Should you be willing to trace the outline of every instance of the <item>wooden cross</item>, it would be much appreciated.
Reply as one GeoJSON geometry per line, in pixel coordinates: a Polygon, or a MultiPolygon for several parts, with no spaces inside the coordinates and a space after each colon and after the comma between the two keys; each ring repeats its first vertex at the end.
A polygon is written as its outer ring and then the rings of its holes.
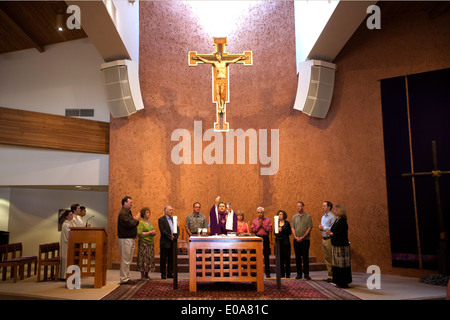
{"type": "MultiPolygon", "coordinates": [[[[447,274],[449,271],[448,259],[447,238],[444,221],[440,196],[439,179],[442,175],[450,174],[450,171],[442,171],[438,169],[437,160],[437,152],[436,141],[432,141],[432,150],[433,164],[434,170],[430,171],[432,172],[406,173],[402,174],[403,177],[413,177],[411,178],[422,176],[432,176],[434,181],[435,190],[436,196],[436,204],[438,212],[438,216],[439,230],[440,233],[439,238],[438,265],[439,271],[442,274],[447,274]]],[[[420,269],[422,266],[422,260],[420,250],[419,251],[419,261],[420,269]]]]}
{"type": "Polygon", "coordinates": [[[213,43],[216,47],[216,51],[210,54],[199,54],[195,51],[188,51],[188,60],[189,66],[196,66],[200,63],[212,64],[212,87],[213,103],[216,103],[216,121],[214,124],[214,131],[229,131],[229,125],[226,119],[226,103],[229,102],[229,74],[228,70],[229,64],[236,63],[240,63],[246,65],[252,65],[252,51],[244,51],[243,54],[230,54],[224,51],[227,44],[227,38],[225,37],[218,38],[214,36],[213,43]]]}

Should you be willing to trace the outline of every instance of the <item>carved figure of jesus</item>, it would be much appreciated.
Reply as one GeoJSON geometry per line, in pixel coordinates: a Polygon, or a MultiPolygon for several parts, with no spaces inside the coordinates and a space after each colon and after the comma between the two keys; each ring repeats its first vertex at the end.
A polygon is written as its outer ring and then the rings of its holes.
{"type": "Polygon", "coordinates": [[[227,68],[229,64],[235,63],[241,60],[246,60],[247,58],[244,54],[232,60],[226,61],[222,60],[222,55],[220,52],[216,52],[215,55],[216,60],[208,60],[198,55],[191,58],[194,60],[199,60],[204,63],[208,63],[213,65],[214,69],[214,73],[216,80],[215,92],[216,98],[218,102],[218,112],[223,114],[224,110],[224,106],[226,98],[225,95],[225,91],[227,84],[227,68]]]}

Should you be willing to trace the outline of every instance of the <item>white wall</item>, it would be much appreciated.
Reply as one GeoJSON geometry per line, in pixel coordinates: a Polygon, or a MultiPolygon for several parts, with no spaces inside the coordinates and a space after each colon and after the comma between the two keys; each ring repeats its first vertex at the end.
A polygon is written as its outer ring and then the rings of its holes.
{"type": "Polygon", "coordinates": [[[130,55],[131,60],[135,61],[139,63],[139,1],[135,1],[134,3],[124,0],[114,0],[114,5],[118,13],[116,23],[116,27],[120,35],[122,40],[128,51],[130,55]]]}
{"type": "Polygon", "coordinates": [[[297,74],[299,72],[298,63],[305,61],[307,59],[308,55],[313,47],[339,2],[339,0],[334,0],[330,1],[294,1],[295,19],[295,29],[297,70],[297,74]]]}
{"type": "Polygon", "coordinates": [[[9,218],[9,225],[8,230],[10,233],[9,243],[22,242],[24,247],[24,255],[37,255],[39,243],[60,242],[60,234],[57,223],[58,215],[58,209],[68,209],[73,202],[87,207],[87,214],[85,220],[94,214],[94,218],[89,221],[92,227],[103,227],[107,230],[108,221],[107,217],[108,209],[108,192],[102,192],[73,191],[59,190],[31,189],[25,188],[10,188],[10,201],[1,198],[7,194],[0,191],[0,199],[0,203],[5,203],[9,202],[10,207],[9,218]]]}
{"type": "Polygon", "coordinates": [[[104,93],[102,78],[99,66],[104,62],[88,38],[46,46],[45,52],[40,53],[35,49],[31,49],[8,53],[0,55],[0,106],[9,108],[47,113],[59,115],[65,115],[65,108],[94,109],[94,116],[87,119],[109,122],[110,116],[104,93]]]}
{"type": "Polygon", "coordinates": [[[60,151],[54,150],[0,145],[0,157],[1,161],[0,172],[0,186],[66,185],[108,185],[109,161],[109,155],[99,154],[60,151]]]}

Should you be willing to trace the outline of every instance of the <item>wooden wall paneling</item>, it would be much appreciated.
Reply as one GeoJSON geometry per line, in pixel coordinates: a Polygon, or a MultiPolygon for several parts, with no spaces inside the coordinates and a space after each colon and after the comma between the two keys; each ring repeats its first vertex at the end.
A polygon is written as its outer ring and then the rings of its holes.
{"type": "Polygon", "coordinates": [[[109,154],[109,123],[105,122],[48,114],[0,107],[0,144],[34,147],[92,153],[109,154]]]}

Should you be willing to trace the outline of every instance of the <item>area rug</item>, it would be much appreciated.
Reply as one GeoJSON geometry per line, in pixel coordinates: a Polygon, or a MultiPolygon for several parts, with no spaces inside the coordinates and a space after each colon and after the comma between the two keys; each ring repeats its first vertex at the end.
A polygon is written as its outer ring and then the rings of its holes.
{"type": "Polygon", "coordinates": [[[276,285],[276,280],[264,280],[264,292],[257,292],[255,283],[197,283],[197,292],[189,292],[189,280],[178,280],[178,290],[173,290],[173,281],[165,280],[152,280],[150,281],[139,281],[134,285],[122,285],[101,299],[104,300],[360,300],[359,298],[324,281],[314,281],[294,280],[282,281],[281,290],[277,290],[276,285]]]}
{"type": "Polygon", "coordinates": [[[432,285],[447,286],[450,280],[450,276],[446,275],[438,274],[429,274],[419,279],[419,282],[432,285]]]}

